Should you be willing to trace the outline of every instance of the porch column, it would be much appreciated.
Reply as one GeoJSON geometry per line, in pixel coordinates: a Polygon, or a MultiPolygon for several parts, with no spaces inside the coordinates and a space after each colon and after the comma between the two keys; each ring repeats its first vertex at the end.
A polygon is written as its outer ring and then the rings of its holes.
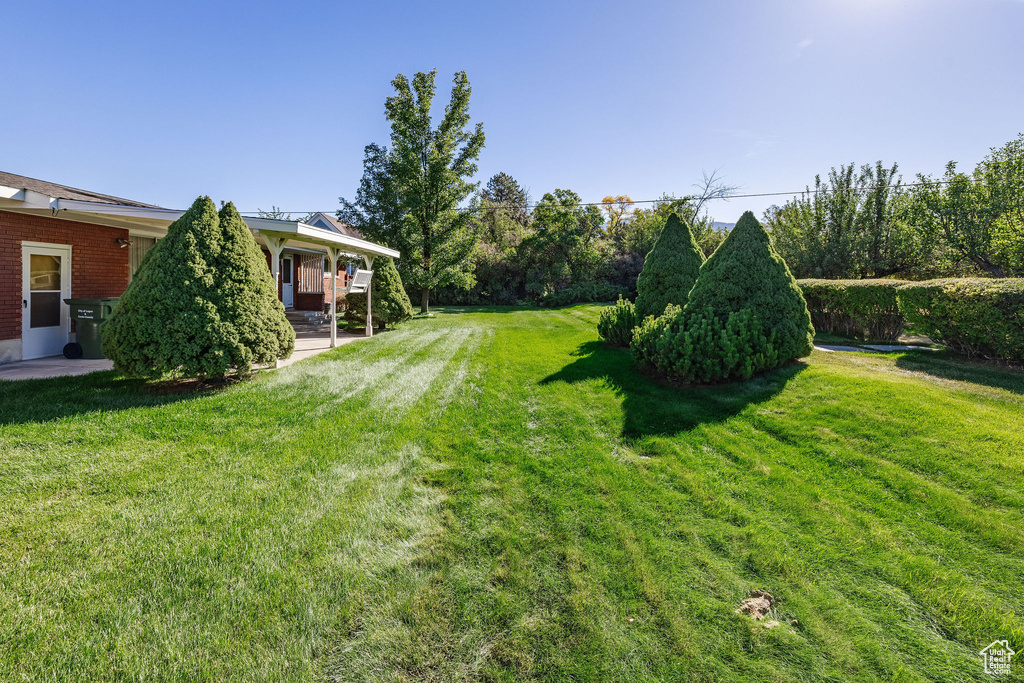
{"type": "Polygon", "coordinates": [[[275,283],[275,296],[279,298],[278,291],[280,284],[280,257],[287,240],[286,238],[267,236],[269,235],[262,235],[266,243],[271,256],[270,270],[275,283]]]}
{"type": "Polygon", "coordinates": [[[331,273],[331,286],[332,294],[331,317],[330,321],[331,327],[331,338],[330,347],[335,348],[337,344],[337,314],[336,310],[338,289],[337,288],[337,270],[340,254],[338,249],[329,246],[326,251],[330,265],[331,273]]]}
{"type": "MultiPolygon", "coordinates": [[[[371,279],[367,286],[367,314],[366,337],[372,337],[373,333],[371,292],[372,288],[372,274],[371,279]]],[[[364,260],[366,264],[367,270],[372,271],[372,266],[374,258],[373,256],[364,254],[364,260]]]]}
{"type": "MultiPolygon", "coordinates": [[[[279,237],[274,237],[263,234],[262,236],[267,246],[271,256],[270,270],[274,280],[275,292],[275,297],[278,297],[278,291],[280,280],[280,257],[287,239],[279,237]]],[[[279,368],[279,359],[274,358],[274,369],[279,368]]]]}

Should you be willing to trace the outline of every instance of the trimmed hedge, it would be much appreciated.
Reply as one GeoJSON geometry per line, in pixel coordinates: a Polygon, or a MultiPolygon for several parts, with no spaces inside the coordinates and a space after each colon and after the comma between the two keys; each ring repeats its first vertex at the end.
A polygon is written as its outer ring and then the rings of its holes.
{"type": "Polygon", "coordinates": [[[797,281],[803,293],[815,330],[868,339],[891,340],[897,339],[907,324],[900,310],[897,298],[897,290],[908,282],[900,280],[838,280],[805,279],[797,281]]]}
{"type": "Polygon", "coordinates": [[[897,290],[897,299],[902,313],[915,330],[965,356],[1005,361],[1016,364],[1024,362],[1024,279],[947,279],[905,284],[897,290]]]}
{"type": "Polygon", "coordinates": [[[637,323],[637,315],[633,302],[624,299],[620,296],[615,305],[607,308],[601,312],[598,324],[598,332],[600,337],[606,341],[609,345],[616,346],[628,347],[632,339],[633,330],[637,323]]]}

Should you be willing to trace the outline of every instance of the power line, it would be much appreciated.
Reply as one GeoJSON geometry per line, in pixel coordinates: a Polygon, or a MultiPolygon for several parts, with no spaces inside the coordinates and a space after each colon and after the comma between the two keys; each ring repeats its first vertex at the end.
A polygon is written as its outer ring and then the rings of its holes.
{"type": "MultiPolygon", "coordinates": [[[[808,187],[800,191],[733,194],[708,198],[707,201],[720,200],[728,201],[733,199],[758,198],[776,196],[790,196],[827,193],[837,191],[833,188],[825,187],[812,189],[808,187]]],[[[850,188],[844,191],[860,192],[886,188],[893,189],[898,189],[928,185],[943,185],[952,182],[944,180],[912,183],[893,185],[880,185],[850,188]]],[[[517,205],[513,204],[490,207],[462,207],[454,210],[461,212],[496,210],[508,207],[527,210],[549,205],[543,204],[535,204],[517,205]]],[[[666,203],[694,198],[691,196],[639,200],[631,200],[629,204],[666,203]]],[[[307,215],[315,213],[335,214],[337,210],[319,211],[284,211],[278,210],[273,212],[286,215],[293,214],[307,215]]],[[[581,202],[571,205],[580,207],[591,206],[602,207],[608,205],[604,202],[581,202]]],[[[261,210],[255,211],[238,211],[244,215],[256,216],[261,210]]]]}

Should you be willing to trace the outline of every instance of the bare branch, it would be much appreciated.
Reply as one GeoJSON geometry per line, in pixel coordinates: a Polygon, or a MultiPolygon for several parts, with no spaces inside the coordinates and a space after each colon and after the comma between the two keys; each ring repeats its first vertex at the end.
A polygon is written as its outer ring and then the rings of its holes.
{"type": "Polygon", "coordinates": [[[695,220],[704,206],[707,202],[722,199],[727,199],[739,190],[739,186],[725,184],[722,178],[718,174],[717,170],[708,175],[706,171],[702,171],[702,182],[694,184],[694,187],[698,189],[699,193],[693,197],[694,204],[693,219],[695,220]]]}

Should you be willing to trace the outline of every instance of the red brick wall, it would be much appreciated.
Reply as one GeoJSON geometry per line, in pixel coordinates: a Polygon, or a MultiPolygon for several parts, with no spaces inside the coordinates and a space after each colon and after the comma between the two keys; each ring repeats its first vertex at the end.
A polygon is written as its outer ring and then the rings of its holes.
{"type": "Polygon", "coordinates": [[[91,297],[120,296],[128,285],[129,269],[129,250],[116,244],[116,238],[128,239],[128,230],[92,225],[50,217],[0,211],[0,340],[20,338],[22,329],[22,241],[72,245],[72,298],[91,297]]]}
{"type": "Polygon", "coordinates": [[[296,292],[293,294],[294,302],[294,308],[298,310],[321,311],[325,300],[325,295],[322,293],[304,293],[296,292]]]}

